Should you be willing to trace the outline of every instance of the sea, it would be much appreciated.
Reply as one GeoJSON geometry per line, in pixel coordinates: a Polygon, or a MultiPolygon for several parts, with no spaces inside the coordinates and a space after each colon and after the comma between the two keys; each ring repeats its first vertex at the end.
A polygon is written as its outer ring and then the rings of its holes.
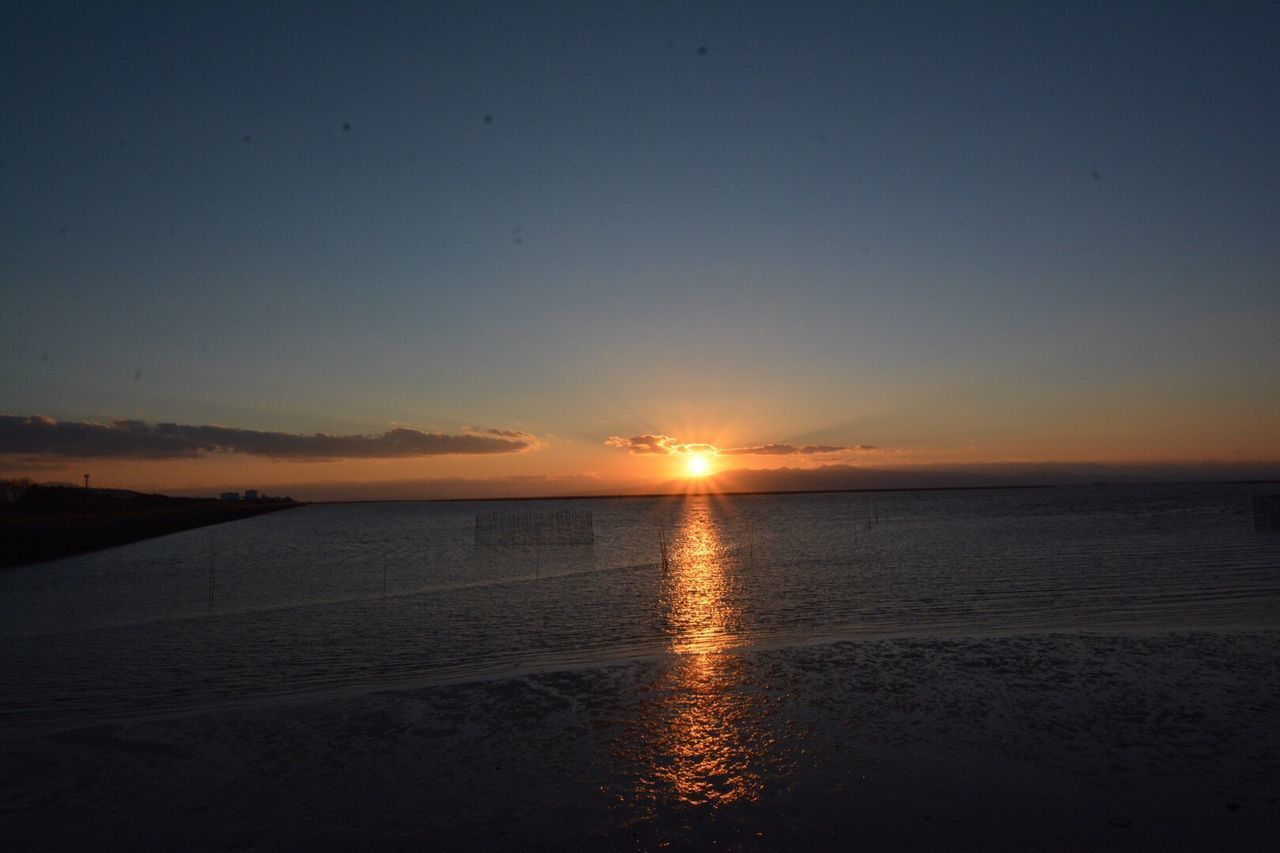
{"type": "Polygon", "coordinates": [[[1238,631],[1280,628],[1280,532],[1255,529],[1250,498],[1269,487],[1243,484],[1103,485],[1014,489],[765,495],[692,495],[531,501],[315,504],[0,573],[0,732],[17,735],[339,693],[596,667],[640,658],[712,654],[865,639],[1087,632],[1238,631]],[[589,541],[553,545],[536,535],[498,545],[481,543],[478,518],[546,518],[566,509],[589,523],[589,541]]]}

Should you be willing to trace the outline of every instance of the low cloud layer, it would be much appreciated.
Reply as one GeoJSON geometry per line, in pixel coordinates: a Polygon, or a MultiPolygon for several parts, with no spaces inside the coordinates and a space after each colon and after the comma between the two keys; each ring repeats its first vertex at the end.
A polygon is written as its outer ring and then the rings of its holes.
{"type": "Polygon", "coordinates": [[[773,443],[760,445],[731,448],[719,448],[711,444],[697,443],[684,443],[668,435],[641,434],[629,437],[612,436],[604,442],[608,446],[618,448],[636,454],[648,454],[667,455],[678,453],[706,453],[722,455],[763,455],[772,456],[813,455],[876,450],[872,445],[798,445],[773,443]]]}
{"type": "Polygon", "coordinates": [[[670,436],[662,435],[643,434],[629,437],[613,436],[606,440],[605,445],[623,449],[635,454],[648,454],[667,455],[677,453],[714,453],[718,449],[712,445],[696,443],[682,443],[670,436]]]}
{"type": "Polygon", "coordinates": [[[876,450],[875,446],[867,445],[803,445],[799,446],[788,444],[766,444],[754,446],[724,449],[717,451],[722,455],[763,455],[774,456],[807,455],[876,450]]]}
{"type": "Polygon", "coordinates": [[[46,457],[146,459],[191,458],[218,452],[247,454],[282,459],[318,461],[344,459],[402,458],[459,454],[481,455],[519,452],[538,446],[535,436],[517,431],[492,429],[459,434],[427,433],[399,426],[379,435],[297,434],[259,431],[217,426],[164,423],[150,424],[134,420],[116,420],[109,424],[65,421],[39,416],[0,415],[0,454],[46,457]]]}

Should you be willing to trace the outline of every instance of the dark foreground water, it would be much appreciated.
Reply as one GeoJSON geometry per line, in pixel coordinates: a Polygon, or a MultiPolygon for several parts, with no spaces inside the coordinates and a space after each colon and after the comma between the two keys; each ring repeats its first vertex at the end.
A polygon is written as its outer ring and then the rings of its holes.
{"type": "Polygon", "coordinates": [[[712,498],[516,504],[399,504],[307,507],[0,575],[0,849],[379,850],[454,849],[787,850],[1274,850],[1280,822],[1280,535],[1253,530],[1249,487],[1211,486],[712,498]],[[591,510],[596,541],[582,546],[477,547],[477,512],[591,510]]]}
{"type": "Polygon", "coordinates": [[[671,654],[798,646],[833,640],[1096,631],[1252,630],[1280,627],[1280,535],[1253,530],[1249,486],[1214,485],[605,500],[519,503],[406,503],[312,506],[0,573],[0,731],[15,734],[316,694],[582,667],[671,654]],[[596,534],[593,545],[496,547],[473,544],[478,512],[591,510],[596,534]],[[660,565],[660,537],[668,540],[668,566],[660,565]]]}

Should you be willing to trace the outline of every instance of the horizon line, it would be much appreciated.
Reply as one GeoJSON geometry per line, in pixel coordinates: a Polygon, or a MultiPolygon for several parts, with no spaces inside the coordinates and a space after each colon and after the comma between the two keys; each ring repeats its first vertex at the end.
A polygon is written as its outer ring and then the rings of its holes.
{"type": "Polygon", "coordinates": [[[620,493],[521,496],[480,496],[445,498],[382,498],[296,501],[297,503],[330,505],[341,504],[447,502],[491,502],[648,499],[665,497],[682,498],[711,496],[720,497],[821,494],[1003,490],[1020,490],[1058,488],[1083,488],[1103,486],[1248,485],[1280,484],[1280,478],[1233,480],[1162,480],[1115,482],[1008,484],[906,487],[748,490],[723,491],[620,493]]]}

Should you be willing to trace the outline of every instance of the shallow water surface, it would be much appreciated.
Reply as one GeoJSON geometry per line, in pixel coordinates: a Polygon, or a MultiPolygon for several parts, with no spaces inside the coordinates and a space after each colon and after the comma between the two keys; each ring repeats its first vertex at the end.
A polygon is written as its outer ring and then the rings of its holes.
{"type": "MultiPolygon", "coordinates": [[[[228,703],[597,664],[655,655],[684,655],[670,677],[687,680],[688,707],[674,709],[670,730],[729,727],[715,736],[750,743],[752,731],[733,729],[734,709],[698,706],[698,697],[718,703],[732,692],[698,688],[733,675],[707,654],[738,648],[892,636],[982,635],[1015,632],[1270,628],[1280,625],[1280,535],[1253,530],[1249,486],[1208,485],[670,498],[550,502],[315,505],[0,573],[0,728],[17,732],[193,710],[228,703]],[[479,513],[565,510],[591,511],[595,542],[582,545],[476,546],[474,521],[479,513]]],[[[726,796],[709,789],[690,796],[726,796]]]]}

